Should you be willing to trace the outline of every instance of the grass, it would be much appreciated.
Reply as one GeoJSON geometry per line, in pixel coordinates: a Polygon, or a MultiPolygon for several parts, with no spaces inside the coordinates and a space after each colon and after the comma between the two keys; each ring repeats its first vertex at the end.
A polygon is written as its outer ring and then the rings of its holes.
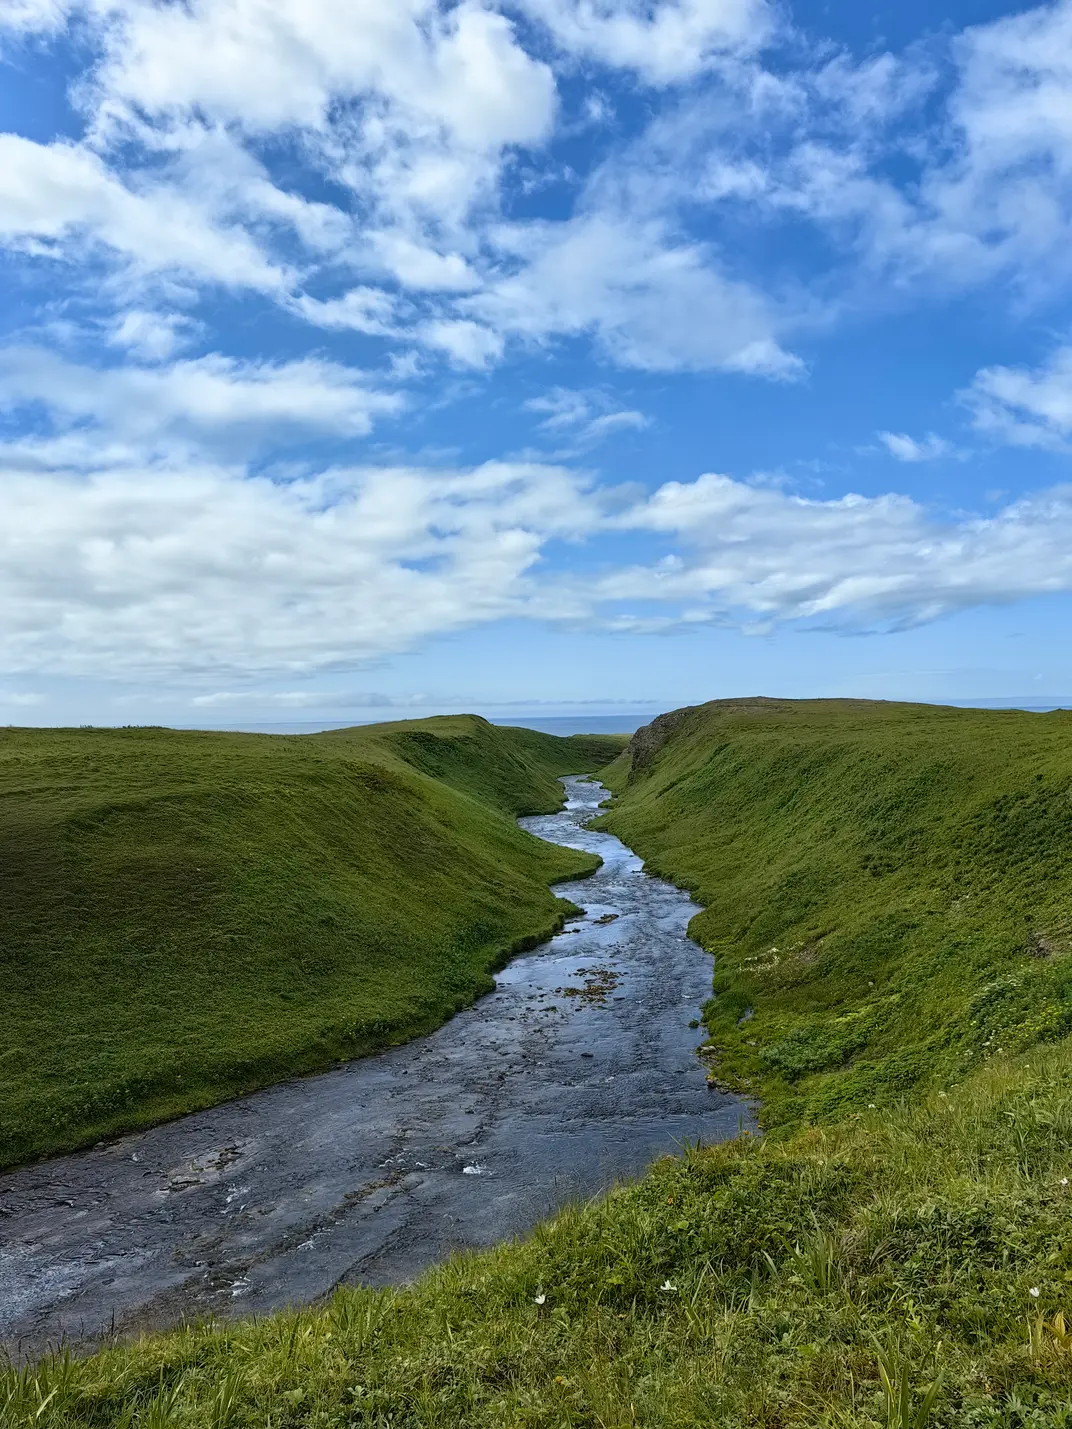
{"type": "Polygon", "coordinates": [[[953,1094],[760,1142],[747,1138],[661,1162],[642,1180],[595,1204],[566,1210],[521,1244],[456,1259],[405,1290],[343,1290],[324,1306],[229,1325],[193,1327],[104,1351],[85,1361],[58,1359],[0,1379],[0,1421],[12,1429],[160,1429],[458,1429],[699,1429],[774,1426],[784,1429],[1062,1429],[1072,1423],[1072,1341],[1062,1316],[1072,1281],[1072,1091],[1065,1046],[989,1064],[953,1094]]]}
{"type": "Polygon", "coordinates": [[[593,769],[622,747],[620,739],[563,739],[454,716],[293,738],[158,730],[0,730],[0,1166],[67,1149],[219,1101],[238,1092],[365,1053],[429,1029],[491,986],[489,972],[513,951],[548,936],[565,912],[547,885],[595,866],[587,855],[548,846],[516,828],[517,814],[553,810],[562,800],[558,774],[593,769]]]}
{"type": "Polygon", "coordinates": [[[405,1289],[340,1291],[328,1304],[257,1320],[194,1327],[0,1375],[0,1424],[25,1429],[597,1429],[1069,1429],[1072,1424],[1072,1051],[1063,1020],[1072,719],[855,704],[747,704],[687,711],[639,739],[632,780],[624,762],[609,774],[620,793],[609,824],[711,905],[694,927],[718,953],[719,992],[707,1015],[722,1074],[762,1090],[775,1134],[687,1151],[596,1203],[568,1208],[522,1242],[453,1260],[405,1289]]]}
{"type": "Polygon", "coordinates": [[[705,907],[689,931],[716,956],[715,998],[705,1013],[720,1077],[760,1095],[767,1127],[833,1119],[872,1105],[886,1106],[927,1087],[953,1086],[987,1059],[1067,1037],[1072,1024],[1072,715],[982,711],[848,701],[798,702],[718,702],[673,716],[670,737],[631,773],[621,760],[608,778],[620,798],[605,822],[656,868],[692,890],[705,907]]]}

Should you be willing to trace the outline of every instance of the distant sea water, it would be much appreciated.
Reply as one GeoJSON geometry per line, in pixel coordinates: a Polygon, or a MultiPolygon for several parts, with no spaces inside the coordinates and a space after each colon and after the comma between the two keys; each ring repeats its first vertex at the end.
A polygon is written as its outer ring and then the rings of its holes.
{"type": "MultiPolygon", "coordinates": [[[[522,712],[496,713],[485,716],[495,725],[527,728],[559,736],[578,734],[631,734],[655,718],[662,708],[654,706],[647,712],[527,716],[522,712]]],[[[175,728],[274,734],[306,734],[399,720],[424,718],[433,712],[386,710],[372,718],[263,722],[246,722],[226,724],[186,724],[171,726],[175,728]]],[[[956,699],[923,701],[923,703],[981,709],[1017,709],[1028,712],[1043,713],[1061,709],[1072,709],[1072,697],[1028,697],[1021,698],[960,700],[956,699]]]]}
{"type": "Polygon", "coordinates": [[[570,716],[538,718],[514,717],[492,717],[491,722],[497,725],[527,728],[558,736],[567,736],[575,734],[631,734],[655,717],[652,715],[592,716],[570,716]]]}
{"type": "MultiPolygon", "coordinates": [[[[487,716],[494,725],[527,728],[558,736],[577,734],[631,734],[656,716],[654,708],[650,714],[534,717],[517,714],[487,716]]],[[[172,726],[178,728],[273,734],[308,734],[409,718],[424,718],[423,714],[387,711],[376,719],[353,719],[338,721],[321,720],[185,725],[172,726]]]]}

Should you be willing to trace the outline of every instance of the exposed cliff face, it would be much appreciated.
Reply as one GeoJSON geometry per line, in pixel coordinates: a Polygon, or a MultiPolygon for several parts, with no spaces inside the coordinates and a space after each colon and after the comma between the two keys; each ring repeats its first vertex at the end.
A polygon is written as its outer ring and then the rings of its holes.
{"type": "Polygon", "coordinates": [[[627,753],[631,756],[630,783],[649,768],[663,747],[698,712],[732,715],[767,715],[775,713],[794,713],[794,706],[789,702],[763,697],[712,701],[703,705],[686,707],[659,715],[652,722],[636,731],[627,747],[627,753]]]}
{"type": "Polygon", "coordinates": [[[672,735],[699,706],[680,709],[659,715],[652,722],[636,731],[627,747],[627,753],[631,756],[630,783],[648,768],[672,735]]]}

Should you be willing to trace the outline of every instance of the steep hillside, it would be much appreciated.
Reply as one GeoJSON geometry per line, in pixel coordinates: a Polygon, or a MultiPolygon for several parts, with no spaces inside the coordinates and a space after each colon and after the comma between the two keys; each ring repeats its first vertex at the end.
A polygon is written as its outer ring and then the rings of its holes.
{"type": "Polygon", "coordinates": [[[610,775],[621,792],[608,822],[711,905],[694,926],[718,952],[719,992],[708,1015],[727,1074],[763,1089],[779,1134],[690,1149],[601,1201],[565,1210],[523,1243],[460,1258],[399,1291],[341,1290],[330,1304],[231,1325],[206,1325],[0,1376],[0,1422],[28,1429],[131,1429],[131,1425],[245,1429],[729,1429],[1071,1429],[1072,1415],[1072,1044],[1068,1039],[1067,918],[1072,719],[833,702],[811,705],[748,701],[674,713],[642,731],[610,775]]]}
{"type": "Polygon", "coordinates": [[[1072,713],[1032,714],[847,701],[787,702],[757,700],[718,702],[662,717],[637,735],[609,778],[619,797],[606,823],[660,872],[691,888],[706,908],[689,930],[717,956],[714,999],[706,1014],[721,1077],[763,1094],[765,1124],[822,1118],[897,1101],[921,1084],[954,1085],[987,1058],[1065,1037],[1072,1026],[1072,713]]]}
{"type": "Polygon", "coordinates": [[[77,1145],[221,1099],[241,1090],[372,1050],[436,1024],[490,985],[489,970],[513,949],[550,933],[562,913],[547,885],[591,867],[586,856],[543,844],[515,828],[516,813],[555,809],[562,797],[556,775],[595,768],[621,748],[621,740],[566,739],[494,727],[475,717],[451,717],[292,738],[158,730],[0,730],[0,1165],[77,1145]]]}

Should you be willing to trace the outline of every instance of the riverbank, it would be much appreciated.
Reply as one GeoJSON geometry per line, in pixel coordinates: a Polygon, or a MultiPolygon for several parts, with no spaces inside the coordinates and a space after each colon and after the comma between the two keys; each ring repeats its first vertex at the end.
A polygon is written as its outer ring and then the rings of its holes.
{"type": "Polygon", "coordinates": [[[588,855],[538,843],[516,827],[515,816],[559,807],[559,775],[597,768],[622,747],[621,739],[557,739],[461,716],[297,737],[213,734],[146,729],[0,730],[0,977],[0,1167],[70,1149],[187,1113],[259,1087],[425,1034],[492,986],[490,971],[512,953],[551,934],[568,909],[548,886],[596,867],[588,855]]]}
{"type": "Polygon", "coordinates": [[[716,957],[715,990],[706,1018],[718,1073],[730,1084],[762,1098],[764,1126],[772,1128],[833,1120],[962,1083],[969,1073],[995,1056],[1066,1038],[1072,1022],[1072,714],[969,710],[873,701],[721,701],[664,716],[637,737],[633,751],[604,776],[619,796],[603,824],[631,844],[654,870],[692,890],[704,907],[690,931],[716,957]]]}
{"type": "Polygon", "coordinates": [[[760,1429],[873,1429],[918,1424],[929,1429],[1067,1429],[1072,1365],[1064,1323],[1072,1233],[1070,1060],[1063,1046],[988,1065],[951,1096],[857,1118],[788,1139],[740,1140],[661,1162],[647,1176],[600,1202],[562,1212],[522,1243],[455,1259],[402,1290],[341,1290],[327,1306],[224,1325],[189,1328],[68,1364],[57,1362],[0,1382],[0,1405],[10,1392],[7,1425],[59,1429],[119,1429],[130,1424],[250,1429],[510,1429],[517,1425],[554,1429],[710,1429],[713,1423],[760,1429]]]}
{"type": "Polygon", "coordinates": [[[583,909],[560,936],[509,963],[490,994],[426,1037],[322,1075],[294,1081],[85,1153],[0,1176],[0,1344],[28,1359],[61,1342],[82,1347],[110,1336],[212,1315],[229,1318],[317,1301],[340,1283],[399,1284],[459,1249],[494,1244],[527,1232],[566,1203],[593,1197],[686,1143],[723,1140],[750,1118],[747,1107],[707,1086],[692,1026],[710,990],[711,960],[684,932],[698,908],[685,894],[642,873],[640,861],[613,836],[586,828],[605,791],[591,780],[569,778],[566,810],[521,821],[536,836],[600,862],[597,873],[557,890],[583,909]]]}
{"type": "Polygon", "coordinates": [[[9,1381],[20,1425],[54,1389],[55,1429],[113,1429],[142,1417],[191,1427],[233,1408],[233,1425],[269,1429],[518,1429],[709,1429],[712,1424],[761,1429],[1069,1429],[1072,1394],[1072,1050],[1062,1030],[1071,763],[1066,717],[851,706],[743,703],[680,714],[643,735],[637,771],[618,767],[614,828],[636,819],[641,847],[682,884],[710,880],[711,907],[695,922],[704,938],[727,919],[719,961],[730,981],[707,1015],[719,1051],[755,1058],[773,1095],[775,1133],[684,1152],[598,1203],[565,1210],[521,1243],[454,1260],[401,1290],[342,1290],[329,1306],[225,1327],[194,1328],[9,1381]],[[902,1093],[890,1091],[899,1066],[877,1019],[859,1043],[845,1037],[885,973],[897,980],[907,1053],[902,1093]],[[962,1003],[983,997],[970,1060],[942,1060],[963,1029],[962,1003]],[[769,923],[813,932],[788,960],[769,923]],[[1020,1017],[1022,993],[1044,989],[1040,1021],[1020,1017]],[[877,1061],[887,1074],[873,1105],[860,1094],[877,1061]],[[822,1062],[763,1057],[786,1041],[822,1062]]]}

